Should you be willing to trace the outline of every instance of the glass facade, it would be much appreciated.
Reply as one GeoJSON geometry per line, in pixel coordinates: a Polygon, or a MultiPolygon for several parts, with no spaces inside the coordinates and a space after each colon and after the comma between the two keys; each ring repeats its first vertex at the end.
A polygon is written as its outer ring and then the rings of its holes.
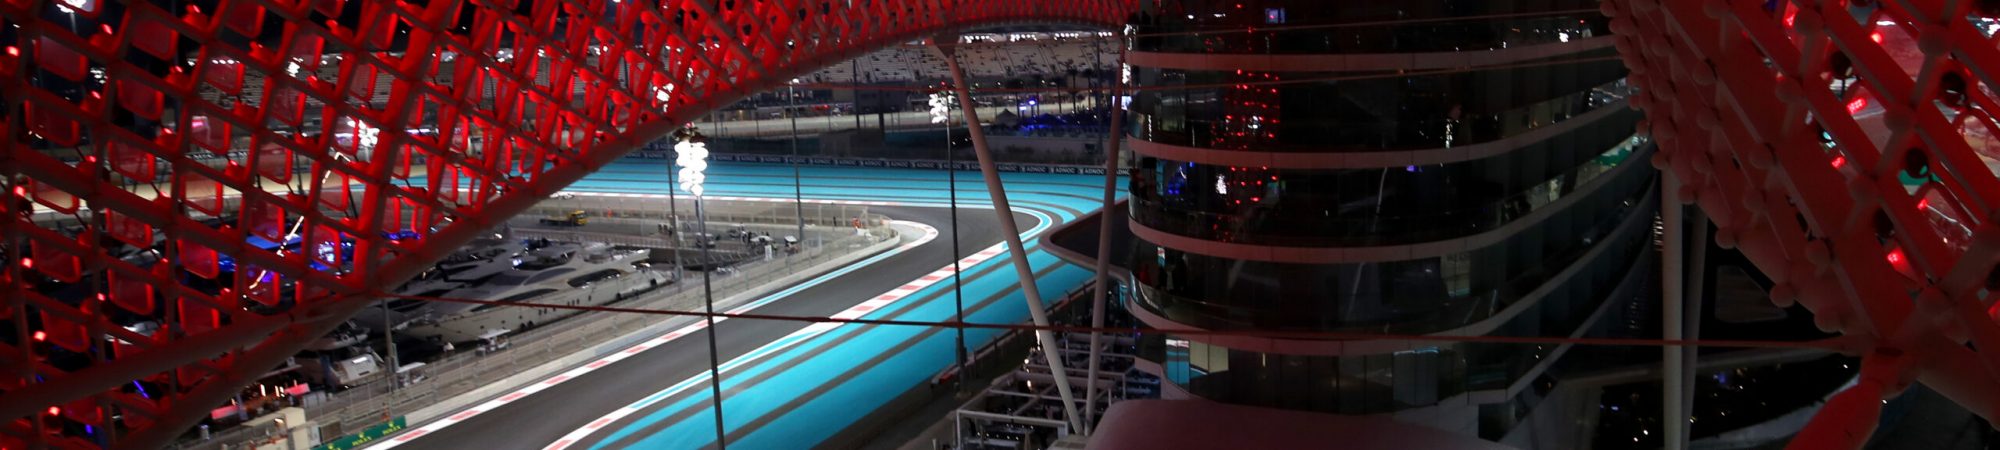
{"type": "MultiPolygon", "coordinates": [[[[1652,271],[1649,248],[1656,173],[1647,163],[1653,144],[1633,131],[1641,115],[1624,108],[1626,70],[1607,45],[1545,46],[1610,35],[1594,0],[1421,0],[1382,3],[1294,0],[1159,0],[1135,17],[1132,49],[1171,67],[1131,67],[1130,138],[1146,143],[1206,150],[1200,161],[1171,160],[1159,146],[1141,146],[1130,176],[1132,224],[1185,239],[1138,240],[1133,253],[1131,308],[1182,326],[1211,330],[1312,331],[1396,335],[1430,334],[1480,325],[1479,332],[1509,336],[1568,336],[1613,298],[1636,296],[1652,271]],[[1228,258],[1174,247],[1187,240],[1317,250],[1440,243],[1477,235],[1476,243],[1399,259],[1313,264],[1259,260],[1254,251],[1228,258]],[[1399,152],[1470,155],[1451,163],[1329,169],[1287,167],[1284,155],[1371,154],[1369,160],[1392,158],[1399,152]],[[1461,69],[1381,68],[1401,55],[1447,52],[1481,55],[1461,69]],[[1196,55],[1271,55],[1274,68],[1296,61],[1297,70],[1242,70],[1196,55]],[[1369,71],[1330,71],[1342,56],[1352,56],[1369,71]],[[1229,152],[1240,152],[1272,166],[1230,165],[1229,152]],[[1478,152],[1445,152],[1480,145],[1478,152]],[[1503,51],[1534,46],[1548,51],[1503,51]]],[[[1172,381],[1199,397],[1237,404],[1348,414],[1374,414],[1434,406],[1461,393],[1510,389],[1553,354],[1554,346],[1447,343],[1402,351],[1330,355],[1282,354],[1228,347],[1230,338],[1167,337],[1146,351],[1172,381]]],[[[1203,246],[1200,251],[1233,255],[1227,246],[1203,246]]]]}
{"type": "MultiPolygon", "coordinates": [[[[1344,414],[1375,414],[1425,407],[1466,392],[1509,389],[1555,352],[1554,345],[1451,343],[1389,353],[1332,356],[1318,355],[1292,355],[1233,349],[1200,341],[1167,336],[1163,345],[1147,347],[1165,351],[1141,356],[1162,362],[1165,377],[1198,396],[1240,404],[1344,414]]],[[[1631,264],[1591,265],[1574,280],[1542,298],[1535,306],[1512,319],[1490,335],[1509,336],[1542,336],[1565,335],[1609,298],[1624,298],[1640,294],[1645,276],[1627,277],[1657,269],[1649,260],[1626,257],[1631,264]]],[[[1531,388],[1512,400],[1533,401],[1531,388]]],[[[1523,413],[1533,408],[1530,403],[1518,409],[1523,413]]]]}
{"type": "MultiPolygon", "coordinates": [[[[1137,92],[1131,103],[1131,136],[1144,141],[1195,148],[1271,152],[1357,152],[1446,148],[1494,141],[1564,121],[1599,108],[1618,104],[1630,91],[1623,81],[1625,69],[1616,59],[1594,58],[1577,62],[1415,76],[1341,73],[1273,73],[1226,70],[1133,69],[1135,83],[1153,88],[1137,92]]],[[[1609,49],[1582,56],[1612,56],[1609,49]]]]}
{"type": "Polygon", "coordinates": [[[1437,241],[1491,231],[1598,183],[1605,174],[1628,162],[1644,164],[1649,155],[1647,139],[1630,133],[1635,114],[1620,113],[1599,126],[1580,129],[1500,156],[1448,164],[1359,169],[1318,170],[1219,166],[1144,157],[1130,175],[1132,221],[1156,230],[1199,239],[1247,244],[1318,247],[1392,245],[1437,241]]]}
{"type": "Polygon", "coordinates": [[[1646,204],[1652,173],[1644,172],[1615,180],[1620,186],[1606,186],[1595,196],[1493,245],[1459,253],[1410,260],[1331,264],[1299,264],[1243,260],[1192,253],[1142,241],[1132,268],[1142,307],[1171,320],[1207,329],[1336,330],[1409,334],[1433,333],[1482,321],[1539,288],[1549,277],[1564,270],[1596,245],[1612,245],[1597,263],[1606,266],[1625,266],[1643,244],[1644,221],[1627,219],[1646,204]]]}

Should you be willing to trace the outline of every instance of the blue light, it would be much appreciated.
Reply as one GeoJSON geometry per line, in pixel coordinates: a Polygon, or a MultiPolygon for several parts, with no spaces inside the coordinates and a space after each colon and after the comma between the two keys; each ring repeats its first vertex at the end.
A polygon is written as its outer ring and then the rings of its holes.
{"type": "Polygon", "coordinates": [[[150,396],[143,387],[143,385],[139,381],[135,380],[132,382],[139,394],[144,399],[150,400],[150,396]]]}

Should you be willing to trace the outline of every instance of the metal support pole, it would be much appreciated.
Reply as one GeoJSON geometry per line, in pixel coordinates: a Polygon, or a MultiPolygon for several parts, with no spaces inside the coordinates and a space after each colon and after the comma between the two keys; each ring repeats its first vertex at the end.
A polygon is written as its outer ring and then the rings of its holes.
{"type": "Polygon", "coordinates": [[[393,335],[393,326],[390,316],[390,310],[387,305],[387,297],[378,299],[378,306],[383,317],[384,336],[388,361],[391,368],[391,404],[395,404],[393,400],[400,389],[401,382],[400,363],[393,335]]]}
{"type": "MultiPolygon", "coordinates": [[[[715,425],[717,436],[716,444],[718,449],[726,449],[726,433],[723,420],[722,394],[720,390],[718,337],[715,322],[714,300],[710,280],[710,273],[714,268],[714,263],[707,246],[698,239],[697,243],[704,261],[703,279],[705,327],[710,356],[710,365],[712,404],[715,415],[715,425]]],[[[698,195],[694,198],[698,232],[702,237],[707,237],[707,231],[702,196],[698,195]]]]}
{"type": "Polygon", "coordinates": [[[996,210],[1009,252],[1020,283],[1020,288],[1034,324],[1039,328],[1035,333],[1054,375],[1055,384],[1062,399],[1067,421],[1072,431],[1082,429],[1069,380],[1054,333],[1048,329],[1050,322],[1041,296],[1007,197],[982,129],[964,75],[948,47],[939,45],[934,38],[929,44],[941,53],[953,80],[953,88],[962,108],[981,171],[996,210]]]}
{"type": "MultiPolygon", "coordinates": [[[[1662,285],[1661,319],[1663,339],[1672,341],[1683,339],[1683,297],[1684,253],[1685,241],[1682,212],[1684,207],[1679,194],[1680,183],[1673,176],[1662,177],[1661,217],[1663,222],[1662,285]]],[[[1687,414],[1682,407],[1682,402],[1686,367],[1678,345],[1662,346],[1663,366],[1663,414],[1664,450],[1680,450],[1686,447],[1687,414]]]]}
{"type": "Polygon", "coordinates": [[[802,189],[802,173],[798,160],[800,156],[798,140],[799,139],[797,119],[795,85],[797,81],[795,78],[793,85],[788,85],[788,102],[787,115],[790,119],[791,133],[792,167],[794,171],[795,197],[795,207],[798,219],[797,245],[804,245],[806,237],[805,230],[805,217],[803,212],[802,189]]]}
{"type": "Polygon", "coordinates": [[[669,216],[667,222],[676,243],[674,250],[676,293],[684,291],[687,280],[685,276],[683,255],[686,244],[684,234],[678,224],[677,201],[676,191],[678,190],[676,164],[674,159],[668,159],[668,174],[669,182],[667,186],[669,201],[669,216]]]}
{"type": "MultiPolygon", "coordinates": [[[[850,114],[854,117],[855,130],[861,129],[861,113],[859,110],[860,99],[859,98],[859,89],[852,90],[850,109],[850,114]]],[[[859,57],[851,61],[850,75],[851,79],[850,84],[859,86],[860,82],[860,73],[858,67],[858,63],[859,57]]],[[[831,130],[830,119],[829,121],[829,131],[831,130]]]]}
{"type": "MultiPolygon", "coordinates": [[[[1112,284],[1109,274],[1113,228],[1111,210],[1115,202],[1119,149],[1122,138],[1122,109],[1113,105],[1109,114],[1109,126],[1105,156],[1102,206],[1099,212],[1100,223],[1096,256],[1096,287],[1093,292],[1090,343],[1087,377],[1086,398],[1082,432],[1086,436],[1091,435],[1094,429],[1094,413],[1098,394],[1097,383],[1102,347],[1100,330],[1104,327],[1107,292],[1112,284]]],[[[1114,82],[1111,92],[1115,94],[1124,88],[1122,80],[1114,82]]]]}
{"type": "MultiPolygon", "coordinates": [[[[945,167],[947,172],[950,207],[949,211],[952,243],[951,253],[953,274],[953,287],[955,320],[961,324],[965,321],[962,289],[961,246],[959,234],[955,151],[952,145],[949,112],[949,104],[946,103],[947,112],[944,124],[947,160],[945,167]]],[[[958,375],[955,379],[955,390],[963,393],[968,386],[966,382],[968,353],[964,326],[955,327],[955,352],[957,360],[958,375]]]]}
{"type": "MultiPolygon", "coordinates": [[[[1699,340],[1708,280],[1706,260],[1709,238],[1709,223],[1704,213],[1697,207],[1685,212],[1693,229],[1694,237],[1686,242],[1692,245],[1692,254],[1688,256],[1690,262],[1687,266],[1692,272],[1684,271],[1683,276],[1688,277],[1687,290],[1683,291],[1684,326],[1682,330],[1684,338],[1690,340],[1699,340]]],[[[1698,346],[1690,345],[1682,348],[1682,373],[1680,379],[1683,387],[1680,400],[1681,411],[1693,411],[1693,405],[1696,399],[1694,389],[1686,387],[1695,386],[1694,380],[1698,357],[1698,346]]],[[[1690,440],[1691,426],[1682,430],[1682,434],[1678,436],[1684,444],[1690,440]]]]}

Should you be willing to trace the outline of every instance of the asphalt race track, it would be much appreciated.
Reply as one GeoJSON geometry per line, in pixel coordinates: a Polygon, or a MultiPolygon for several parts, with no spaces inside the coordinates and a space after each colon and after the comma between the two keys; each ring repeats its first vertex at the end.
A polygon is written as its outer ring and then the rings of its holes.
{"type": "MultiPolygon", "coordinates": [[[[954,360],[953,330],[903,326],[819,325],[797,322],[730,320],[715,325],[723,365],[724,416],[729,448],[809,448],[841,431],[903,391],[926,381],[954,360]]],[[[382,440],[374,448],[627,448],[670,449],[714,447],[716,434],[708,372],[709,358],[706,331],[698,331],[482,412],[446,415],[462,419],[441,428],[412,424],[412,431],[382,440]]],[[[775,294],[751,311],[762,314],[938,321],[954,315],[953,280],[934,276],[951,264],[951,223],[944,171],[804,167],[801,185],[805,199],[885,201],[893,205],[870,207],[871,212],[935,227],[943,234],[936,239],[837,276],[806,281],[775,294]],[[928,276],[930,285],[912,291],[912,282],[928,276]]],[[[962,294],[969,322],[1022,323],[1028,318],[1013,269],[1000,245],[1001,232],[978,172],[958,173],[960,256],[981,261],[964,267],[962,294]]],[[[1097,208],[1102,178],[1096,175],[1007,174],[1003,177],[1024,235],[1031,236],[1097,208]]],[[[710,167],[707,195],[790,199],[793,193],[792,170],[789,166],[721,163],[710,167]]],[[[576,192],[665,194],[664,161],[620,161],[568,188],[576,192]]],[[[1043,296],[1055,297],[1087,281],[1089,270],[1061,262],[1039,248],[1039,238],[1027,241],[1043,296]]],[[[977,348],[998,334],[991,330],[968,330],[967,347],[977,348]]],[[[675,328],[694,319],[673,318],[675,328]]]]}

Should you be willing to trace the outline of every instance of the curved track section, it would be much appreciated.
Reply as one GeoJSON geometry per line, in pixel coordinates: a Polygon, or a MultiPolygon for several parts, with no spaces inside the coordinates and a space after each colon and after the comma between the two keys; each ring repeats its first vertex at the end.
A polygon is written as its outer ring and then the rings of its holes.
{"type": "Polygon", "coordinates": [[[1812,310],[1821,328],[1844,333],[1848,350],[1865,356],[1860,383],[1829,401],[1790,448],[1859,448],[1872,433],[1883,402],[1918,381],[1990,421],[2000,418],[2000,326],[1996,326],[1993,291],[2000,286],[2000,229],[1993,224],[2000,201],[2000,180],[1996,180],[1996,84],[2000,62],[1993,31],[2000,28],[2000,9],[1985,1],[1903,0],[1611,0],[1603,3],[1633,83],[1644,90],[1631,103],[1648,114],[1645,125],[1662,149],[1653,162],[1678,182],[1678,198],[1698,205],[1717,224],[1717,244],[1737,247],[1776,283],[1771,300],[1782,306],[1798,302],[1812,310]]]}
{"type": "Polygon", "coordinates": [[[398,1],[394,0],[13,0],[0,3],[0,173],[6,174],[5,271],[0,273],[0,358],[0,446],[151,448],[171,440],[247,383],[363,307],[373,287],[397,285],[480,232],[624,154],[670,133],[690,118],[824,65],[888,45],[973,26],[1050,21],[1105,25],[1121,22],[1132,2],[1116,0],[937,1],[683,0],[398,1]],[[282,242],[295,234],[311,247],[353,246],[355,251],[289,252],[245,245],[251,235],[282,242]],[[120,258],[119,245],[153,246],[155,231],[166,237],[157,259],[120,258]],[[151,335],[127,331],[114,317],[137,314],[164,325],[151,335]],[[422,237],[392,241],[384,233],[413,230],[422,237]],[[218,271],[219,255],[241,270],[218,271]],[[205,224],[196,215],[227,217],[205,224]]]}
{"type": "MultiPolygon", "coordinates": [[[[922,384],[954,359],[950,330],[873,326],[730,320],[717,323],[729,444],[760,448],[808,448],[858,423],[889,398],[922,384]]],[[[705,349],[699,345],[647,345],[645,349],[574,377],[560,379],[527,395],[500,395],[478,414],[453,413],[437,423],[420,424],[369,449],[492,448],[699,448],[716,440],[705,349]]],[[[962,261],[968,322],[1019,323],[1028,317],[1005,261],[989,259],[1001,254],[999,228],[989,210],[968,209],[959,212],[960,251],[953,257],[949,237],[941,237],[834,276],[799,284],[735,311],[787,315],[935,321],[949,320],[954,312],[950,263],[956,256],[962,261]]],[[[884,169],[808,168],[802,186],[805,200],[834,200],[856,195],[895,204],[871,207],[869,211],[951,232],[943,172],[884,169]],[[874,194],[870,189],[897,190],[874,194]]],[[[1031,248],[1038,250],[1038,233],[1095,208],[1096,176],[1007,174],[1010,193],[1022,207],[1015,220],[1027,225],[1031,248]]],[[[715,194],[770,199],[792,192],[789,167],[725,164],[715,166],[715,194]]],[[[580,191],[660,196],[665,185],[645,177],[667,167],[657,162],[622,161],[572,186],[580,191]]],[[[1036,250],[1031,257],[1044,287],[1057,293],[1078,286],[1090,272],[1036,250]]],[[[960,181],[961,208],[990,208],[974,180],[960,181]]],[[[968,330],[967,346],[976,349],[997,334],[989,330],[968,330]]],[[[671,341],[680,330],[661,337],[671,341]]]]}

